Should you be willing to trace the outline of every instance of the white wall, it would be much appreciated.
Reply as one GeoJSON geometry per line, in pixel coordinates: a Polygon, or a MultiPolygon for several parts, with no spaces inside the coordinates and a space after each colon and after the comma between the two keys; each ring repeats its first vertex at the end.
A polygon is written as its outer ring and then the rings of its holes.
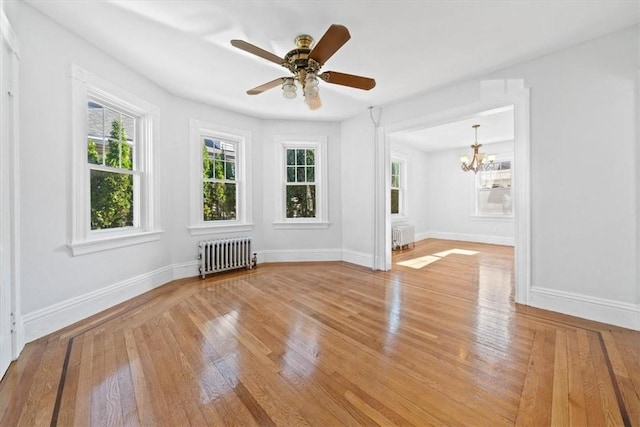
{"type": "Polygon", "coordinates": [[[226,232],[192,236],[188,229],[190,217],[189,183],[189,119],[198,119],[251,133],[250,189],[253,230],[242,234],[251,236],[261,259],[279,260],[320,259],[342,259],[341,164],[341,136],[340,123],[268,122],[172,96],[151,82],[41,14],[25,3],[15,1],[7,14],[15,28],[22,47],[20,75],[21,87],[20,158],[22,246],[21,284],[24,336],[29,341],[173,279],[197,274],[197,242],[205,238],[224,237],[226,232]],[[71,224],[71,98],[70,67],[73,63],[160,108],[159,133],[154,141],[154,154],[159,160],[160,225],[163,231],[160,241],[73,257],[67,248],[71,224]],[[329,228],[321,230],[275,230],[275,202],[273,191],[279,172],[274,166],[273,136],[286,134],[324,136],[328,142],[329,228]]]}
{"type": "Polygon", "coordinates": [[[414,226],[417,241],[429,237],[429,206],[431,202],[429,199],[429,192],[431,167],[428,163],[428,155],[424,152],[416,149],[404,143],[396,142],[392,144],[392,158],[395,156],[405,162],[406,170],[406,190],[405,215],[397,217],[392,217],[392,226],[400,224],[410,224],[414,226]]]}
{"type": "Polygon", "coordinates": [[[373,268],[374,216],[374,128],[368,112],[343,122],[341,127],[342,141],[341,149],[342,157],[342,222],[343,226],[342,243],[345,260],[373,268]]]}
{"type": "Polygon", "coordinates": [[[261,138],[264,169],[261,183],[257,183],[256,190],[262,193],[263,255],[266,261],[327,260],[342,260],[342,252],[341,195],[342,191],[340,176],[341,155],[340,150],[341,144],[340,127],[339,123],[290,121],[265,121],[261,138]],[[275,226],[278,198],[277,188],[281,185],[281,167],[277,162],[278,149],[274,138],[276,136],[294,136],[307,137],[322,136],[327,138],[328,194],[328,228],[314,229],[280,229],[275,226]]]}
{"type": "MultiPolygon", "coordinates": [[[[638,28],[634,27],[511,68],[384,107],[381,126],[387,126],[477,102],[480,98],[480,81],[491,79],[522,79],[531,91],[531,214],[532,241],[531,304],[640,329],[640,314],[636,265],[638,258],[638,214],[635,199],[637,192],[636,130],[638,118],[636,104],[638,61],[638,28]]],[[[356,123],[365,121],[363,116],[350,120],[350,134],[357,135],[356,123]]],[[[364,217],[362,227],[372,227],[372,220],[364,217]]],[[[345,209],[345,223],[350,220],[345,209]]]]}
{"type": "MultiPolygon", "coordinates": [[[[170,104],[168,96],[156,86],[60,27],[20,1],[9,16],[22,46],[20,77],[21,84],[20,103],[21,215],[22,311],[24,315],[69,299],[171,264],[170,254],[164,250],[162,241],[72,258],[66,245],[70,239],[71,187],[71,91],[70,64],[74,63],[117,84],[122,88],[160,107],[161,116],[166,114],[170,104]]],[[[157,143],[160,157],[166,142],[166,135],[159,135],[157,143]]]]}
{"type": "MultiPolygon", "coordinates": [[[[471,172],[463,172],[460,168],[460,155],[470,155],[470,148],[459,148],[455,149],[432,152],[428,154],[425,166],[427,173],[427,192],[423,197],[426,201],[428,223],[427,236],[455,240],[460,240],[509,245],[513,245],[514,237],[514,223],[513,218],[498,219],[487,217],[476,217],[474,192],[475,188],[475,175],[471,172]]],[[[505,154],[510,155],[513,159],[513,141],[503,143],[483,144],[482,150],[486,153],[505,154]]]]}

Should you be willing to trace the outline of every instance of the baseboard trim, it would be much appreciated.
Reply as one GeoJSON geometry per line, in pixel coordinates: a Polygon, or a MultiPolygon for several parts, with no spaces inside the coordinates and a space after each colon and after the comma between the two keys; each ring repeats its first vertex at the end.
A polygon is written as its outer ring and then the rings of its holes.
{"type": "Polygon", "coordinates": [[[341,261],[343,257],[343,249],[297,249],[295,250],[287,249],[285,250],[267,250],[259,251],[258,254],[259,260],[266,263],[281,262],[298,262],[321,261],[341,261]]]}
{"type": "Polygon", "coordinates": [[[189,262],[188,263],[172,265],[160,268],[85,294],[39,309],[21,316],[21,328],[25,344],[70,325],[167,283],[178,278],[197,276],[197,263],[189,262]]]}
{"type": "Polygon", "coordinates": [[[528,301],[531,306],[600,322],[636,330],[640,330],[640,305],[621,302],[579,294],[552,289],[537,287],[533,287],[530,291],[528,301]]]}
{"type": "Polygon", "coordinates": [[[514,246],[514,238],[512,237],[495,236],[487,235],[477,235],[473,234],[455,233],[434,231],[430,231],[425,233],[420,233],[421,239],[433,238],[449,240],[453,240],[500,245],[510,246],[514,246]]]}
{"type": "Polygon", "coordinates": [[[365,253],[346,249],[342,249],[342,259],[343,261],[362,266],[369,268],[373,268],[374,264],[373,254],[365,253]]]}

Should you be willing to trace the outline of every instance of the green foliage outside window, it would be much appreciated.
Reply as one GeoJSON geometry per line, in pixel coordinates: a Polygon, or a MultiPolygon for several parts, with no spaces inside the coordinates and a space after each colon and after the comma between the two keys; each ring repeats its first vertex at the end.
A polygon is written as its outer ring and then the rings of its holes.
{"type": "Polygon", "coordinates": [[[392,162],[391,165],[391,214],[400,214],[400,189],[401,163],[397,162],[392,162]]]}
{"type": "Polygon", "coordinates": [[[127,135],[121,120],[117,119],[112,121],[112,127],[106,150],[93,139],[88,138],[88,163],[102,165],[115,169],[114,171],[90,170],[91,206],[91,230],[97,230],[133,226],[133,175],[126,173],[117,172],[117,169],[133,170],[131,147],[127,141],[127,135]]]}
{"type": "Polygon", "coordinates": [[[235,147],[231,144],[203,137],[203,221],[236,220],[237,200],[236,167],[235,161],[236,157],[235,147]]]}
{"type": "Polygon", "coordinates": [[[287,168],[285,201],[286,205],[286,218],[316,218],[315,152],[313,149],[287,149],[286,154],[287,168]]]}

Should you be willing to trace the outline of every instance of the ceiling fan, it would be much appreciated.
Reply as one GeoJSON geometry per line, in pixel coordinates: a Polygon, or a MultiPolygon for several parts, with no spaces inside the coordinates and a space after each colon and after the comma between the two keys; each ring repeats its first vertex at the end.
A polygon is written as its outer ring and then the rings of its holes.
{"type": "Polygon", "coordinates": [[[372,89],[376,83],[374,79],[360,76],[332,71],[327,71],[320,73],[320,69],[330,57],[350,39],[349,31],[345,26],[335,24],[330,26],[317,44],[313,47],[313,38],[305,34],[295,37],[296,48],[290,51],[282,58],[274,54],[242,40],[231,40],[231,44],[235,47],[280,65],[290,70],[293,76],[277,78],[247,91],[248,95],[256,95],[282,84],[283,96],[290,99],[295,98],[297,89],[296,82],[302,89],[305,101],[309,106],[313,111],[321,106],[318,87],[318,78],[328,83],[351,87],[366,90],[372,89]]]}

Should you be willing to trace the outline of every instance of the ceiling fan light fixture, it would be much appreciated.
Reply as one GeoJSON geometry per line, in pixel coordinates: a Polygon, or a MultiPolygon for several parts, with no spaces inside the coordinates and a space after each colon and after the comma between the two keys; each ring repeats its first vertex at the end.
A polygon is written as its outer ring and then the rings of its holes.
{"type": "Polygon", "coordinates": [[[297,89],[293,79],[285,79],[285,80],[282,87],[283,91],[282,93],[284,98],[288,99],[292,99],[296,97],[296,93],[297,89]]]}
{"type": "Polygon", "coordinates": [[[322,105],[320,98],[317,94],[314,96],[305,96],[305,103],[309,106],[310,110],[315,110],[319,109],[322,105]]]}

